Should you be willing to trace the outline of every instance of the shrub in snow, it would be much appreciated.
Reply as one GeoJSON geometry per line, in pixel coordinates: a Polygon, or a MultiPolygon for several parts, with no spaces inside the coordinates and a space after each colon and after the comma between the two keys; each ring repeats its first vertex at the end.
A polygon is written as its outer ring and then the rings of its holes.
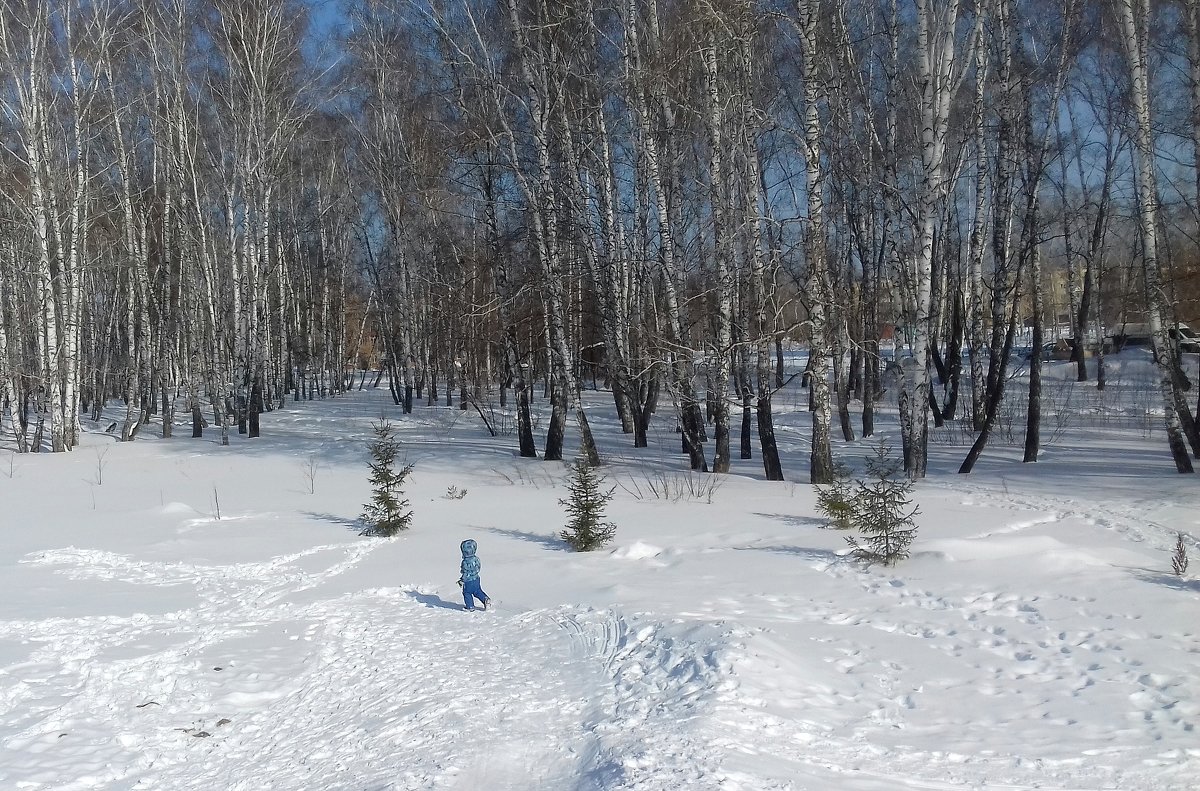
{"type": "Polygon", "coordinates": [[[826,520],[827,527],[843,530],[853,527],[854,500],[855,490],[851,480],[850,470],[843,464],[834,465],[833,482],[827,486],[817,488],[817,510],[826,520]]]}
{"type": "Polygon", "coordinates": [[[1177,539],[1172,557],[1172,568],[1174,573],[1180,577],[1184,576],[1187,570],[1189,561],[1184,542],[1184,534],[1181,532],[1177,532],[1177,539]]]}
{"type": "Polygon", "coordinates": [[[604,520],[604,509],[612,497],[615,487],[610,488],[606,491],[601,489],[603,478],[590,466],[583,462],[576,462],[572,468],[572,474],[568,483],[568,497],[558,501],[567,511],[569,518],[566,528],[559,534],[575,551],[589,551],[600,548],[611,541],[615,534],[616,526],[604,520]]]}
{"type": "Polygon", "coordinates": [[[393,429],[389,421],[382,419],[372,426],[377,439],[369,446],[372,459],[370,466],[370,480],[372,487],[372,500],[365,505],[361,518],[366,526],[361,534],[389,537],[410,526],[412,517],[408,501],[404,499],[402,486],[414,467],[410,463],[396,470],[396,458],[399,452],[399,444],[393,436],[393,429]]]}
{"type": "Polygon", "coordinates": [[[853,502],[851,521],[862,534],[860,538],[848,537],[847,542],[852,548],[852,557],[867,564],[891,565],[909,556],[908,549],[915,537],[917,530],[913,517],[919,513],[919,508],[912,505],[911,496],[914,483],[902,473],[902,461],[890,457],[890,447],[882,442],[874,457],[867,457],[867,479],[857,481],[853,502]]]}

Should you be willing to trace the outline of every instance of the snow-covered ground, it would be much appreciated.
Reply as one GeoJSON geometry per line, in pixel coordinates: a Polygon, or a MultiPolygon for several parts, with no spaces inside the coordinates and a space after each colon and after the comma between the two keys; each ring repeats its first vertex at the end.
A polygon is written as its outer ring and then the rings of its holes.
{"type": "MultiPolygon", "coordinates": [[[[589,395],[615,495],[608,514],[619,527],[613,547],[586,555],[567,552],[561,541],[564,466],[516,457],[514,437],[489,438],[471,412],[424,406],[402,417],[381,388],[323,402],[292,403],[264,418],[264,437],[221,447],[210,438],[141,439],[124,445],[94,433],[71,455],[0,455],[0,790],[390,791],[394,789],[902,791],[906,789],[1094,789],[1176,791],[1195,788],[1200,769],[1200,582],[1169,573],[1176,530],[1200,536],[1197,479],[1175,474],[1159,429],[1121,389],[1119,364],[1110,401],[1097,407],[1090,384],[1077,389],[1074,406],[1106,417],[1056,422],[1041,462],[1026,466],[1000,436],[972,476],[953,475],[965,451],[950,428],[935,435],[913,557],[895,568],[861,568],[844,559],[845,534],[823,528],[807,483],[764,483],[758,461],[735,461],[733,474],[717,479],[685,473],[670,421],[658,418],[651,448],[639,450],[613,429],[609,396],[589,395]],[[394,541],[359,537],[355,521],[369,495],[365,464],[370,422],[390,414],[415,470],[408,486],[415,526],[394,541]],[[463,613],[457,585],[460,540],[476,538],[493,611],[463,613]]],[[[780,418],[788,477],[806,479],[807,416],[799,409],[780,418]]],[[[837,455],[860,466],[869,445],[838,443],[837,455]]],[[[1052,379],[1071,392],[1067,364],[1051,364],[1052,379]]],[[[804,401],[791,391],[778,400],[785,411],[804,401]]],[[[883,416],[881,435],[895,438],[893,423],[883,416]]],[[[1189,536],[1195,572],[1200,553],[1189,536]]]]}

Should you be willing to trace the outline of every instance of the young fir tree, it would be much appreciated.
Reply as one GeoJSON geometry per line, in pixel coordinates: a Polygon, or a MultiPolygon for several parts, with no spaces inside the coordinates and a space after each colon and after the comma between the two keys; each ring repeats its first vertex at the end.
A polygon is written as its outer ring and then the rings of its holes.
{"type": "Polygon", "coordinates": [[[372,500],[365,505],[361,518],[366,526],[361,535],[390,537],[410,526],[412,517],[408,501],[403,498],[402,486],[414,467],[410,463],[396,470],[396,460],[399,450],[399,444],[393,436],[393,429],[389,421],[383,419],[372,425],[377,439],[369,445],[372,458],[370,465],[370,480],[372,487],[372,500]]]}
{"type": "Polygon", "coordinates": [[[838,462],[834,466],[832,483],[817,489],[817,511],[826,518],[826,527],[842,530],[851,528],[854,509],[853,497],[854,493],[849,467],[838,462]]]}
{"type": "Polygon", "coordinates": [[[615,534],[616,525],[603,521],[605,507],[612,497],[615,486],[605,491],[600,488],[603,480],[591,466],[583,462],[573,464],[573,471],[568,484],[568,497],[558,501],[567,510],[569,518],[566,528],[559,534],[575,551],[589,551],[600,548],[612,540],[615,534]]]}
{"type": "Polygon", "coordinates": [[[890,457],[890,447],[882,442],[874,457],[866,458],[868,480],[859,480],[853,502],[852,522],[862,534],[860,539],[848,536],[847,541],[852,548],[852,557],[868,564],[891,565],[909,556],[908,549],[915,537],[917,529],[913,517],[919,513],[919,508],[910,504],[914,482],[902,474],[903,462],[890,457]]]}
{"type": "Polygon", "coordinates": [[[1181,532],[1177,532],[1177,538],[1172,558],[1172,569],[1175,575],[1182,577],[1186,574],[1189,562],[1184,541],[1184,534],[1181,532]]]}

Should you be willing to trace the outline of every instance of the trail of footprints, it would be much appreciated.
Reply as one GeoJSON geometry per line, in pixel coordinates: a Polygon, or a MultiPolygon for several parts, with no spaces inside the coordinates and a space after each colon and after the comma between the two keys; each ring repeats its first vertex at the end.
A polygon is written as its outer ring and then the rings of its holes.
{"type": "MultiPolygon", "coordinates": [[[[722,772],[720,755],[796,756],[830,768],[891,763],[893,772],[916,778],[986,777],[1018,784],[1042,772],[1070,771],[1073,760],[1060,756],[1039,767],[1022,766],[989,739],[1022,726],[1012,718],[1018,698],[1029,721],[1082,729],[1088,767],[1075,775],[1118,788],[1139,776],[1172,778],[1199,757],[1151,747],[1194,730],[1200,717],[1194,681],[1146,668],[1131,645],[1155,639],[1134,616],[1104,612],[1091,598],[1061,594],[1040,599],[979,589],[953,598],[838,563],[822,568],[888,603],[871,611],[849,611],[841,601],[805,603],[763,595],[749,616],[779,623],[819,622],[830,627],[814,640],[814,653],[832,672],[857,682],[801,678],[795,709],[782,716],[736,678],[749,635],[714,626],[708,634],[684,636],[679,625],[635,621],[615,611],[545,610],[502,618],[492,613],[464,632],[458,614],[420,604],[408,590],[386,589],[301,605],[291,598],[355,567],[372,544],[314,548],[265,561],[216,567],[140,561],[112,553],[67,549],[41,553],[27,560],[79,578],[195,587],[198,606],[167,615],[0,621],[0,640],[28,642],[27,659],[0,670],[0,722],[9,735],[3,745],[27,768],[56,746],[59,731],[112,708],[110,741],[79,753],[79,766],[98,780],[81,788],[104,788],[105,765],[155,778],[149,787],[250,789],[256,786],[236,773],[249,765],[311,787],[361,789],[372,779],[349,776],[350,767],[376,767],[379,788],[449,788],[477,778],[510,776],[516,789],[524,766],[544,766],[546,784],[586,775],[608,790],[702,787],[720,775],[728,788],[774,788],[769,781],[722,772]],[[891,660],[858,629],[839,634],[838,626],[868,627],[885,640],[915,641],[928,656],[928,668],[891,660]],[[1125,706],[1125,729],[1115,733],[1074,720],[1067,698],[1107,711],[1125,706]],[[480,726],[510,746],[502,754],[477,754],[443,735],[480,726]],[[944,728],[955,737],[943,752],[891,749],[922,727],[944,728]],[[349,746],[350,753],[324,756],[296,732],[321,733],[321,740],[349,746]],[[928,696],[993,699],[1010,705],[953,708],[928,696]],[[1057,614],[1066,610],[1096,628],[1062,629],[1057,614]],[[481,679],[473,693],[461,690],[460,667],[481,679]],[[195,768],[195,757],[218,748],[223,758],[195,768]],[[949,721],[922,720],[927,701],[949,721]],[[262,712],[229,722],[226,708],[262,712]],[[287,722],[292,735],[272,732],[274,722],[287,722]],[[222,655],[239,656],[240,666],[220,665],[222,655]],[[331,553],[330,563],[310,563],[318,553],[331,553]],[[254,637],[253,650],[236,642],[254,637]]],[[[1147,535],[1110,514],[1107,524],[1141,541],[1147,535]]],[[[746,611],[747,601],[717,602],[716,610],[746,611]]]]}
{"type": "Polygon", "coordinates": [[[68,549],[39,554],[27,559],[73,577],[162,585],[192,584],[197,606],[168,614],[0,622],[0,639],[28,641],[27,659],[0,669],[0,720],[11,771],[52,783],[63,750],[71,750],[79,788],[257,789],[268,775],[282,789],[435,789],[487,784],[492,788],[558,787],[591,776],[604,788],[661,791],[702,783],[717,767],[706,733],[680,728],[679,721],[702,720],[713,699],[732,690],[729,669],[716,649],[728,637],[717,630],[698,641],[677,636],[668,624],[635,623],[616,611],[538,611],[521,614],[488,613],[466,621],[456,610],[428,605],[433,592],[390,588],[325,599],[293,596],[353,569],[371,549],[368,544],[317,548],[261,562],[216,566],[145,562],[112,553],[68,549]],[[332,553],[321,570],[307,571],[299,564],[317,553],[332,553]]]}
{"type": "MultiPolygon", "coordinates": [[[[1094,598],[1065,592],[1029,597],[983,589],[951,596],[913,586],[897,576],[865,573],[846,563],[822,563],[817,569],[858,586],[881,604],[849,610],[845,601],[806,601],[799,607],[794,598],[763,595],[757,605],[718,599],[712,609],[759,619],[769,632],[796,622],[827,625],[814,640],[825,664],[849,682],[828,681],[801,668],[794,709],[818,711],[815,716],[780,717],[762,700],[752,718],[739,708],[757,703],[748,695],[722,713],[726,725],[742,734],[729,740],[731,750],[755,739],[815,766],[871,768],[932,783],[985,777],[992,783],[1088,782],[1091,787],[1189,789],[1200,762],[1200,747],[1180,749],[1172,745],[1189,744],[1200,720],[1200,687],[1194,677],[1156,671],[1144,664],[1160,635],[1142,625],[1140,614],[1107,611],[1094,598]],[[940,733],[947,737],[946,751],[914,749],[904,734],[940,733]],[[895,662],[888,658],[892,639],[906,641],[895,662]],[[1052,738],[1058,727],[1071,727],[1069,740],[1052,738]],[[864,636],[862,626],[880,633],[878,641],[864,636]],[[859,627],[840,636],[839,626],[859,627]],[[1082,755],[1069,751],[1082,744],[1082,755]]],[[[1105,513],[1066,513],[1011,522],[991,533],[1016,533],[1047,522],[1079,516],[1136,542],[1153,541],[1166,547],[1168,531],[1139,523],[1138,508],[1117,508],[1105,513]]]]}

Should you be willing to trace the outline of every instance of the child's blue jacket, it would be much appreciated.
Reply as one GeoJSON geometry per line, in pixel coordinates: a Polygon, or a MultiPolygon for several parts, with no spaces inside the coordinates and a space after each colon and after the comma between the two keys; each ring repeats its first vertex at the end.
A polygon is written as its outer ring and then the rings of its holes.
{"type": "Polygon", "coordinates": [[[460,546],[463,558],[461,564],[461,578],[464,582],[468,582],[479,579],[480,573],[480,561],[476,556],[477,544],[475,540],[468,539],[462,542],[460,546]]]}

